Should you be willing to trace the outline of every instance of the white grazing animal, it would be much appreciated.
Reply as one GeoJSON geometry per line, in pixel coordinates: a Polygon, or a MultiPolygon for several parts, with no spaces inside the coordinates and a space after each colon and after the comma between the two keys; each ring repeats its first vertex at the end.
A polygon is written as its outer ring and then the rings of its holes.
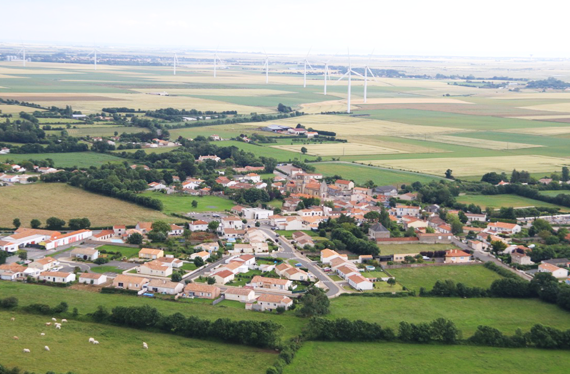
{"type": "Polygon", "coordinates": [[[65,319],[62,319],[61,322],[69,322],[65,319]]]}
{"type": "Polygon", "coordinates": [[[50,350],[48,346],[45,346],[44,349],[49,352],[50,350]]]}
{"type": "Polygon", "coordinates": [[[45,336],[45,332],[44,334],[43,332],[39,335],[44,336],[45,336]]]}
{"type": "Polygon", "coordinates": [[[56,322],[58,320],[56,318],[52,318],[52,321],[56,322]]]}
{"type": "Polygon", "coordinates": [[[55,329],[61,329],[61,326],[59,325],[54,326],[57,328],[55,329]]]}
{"type": "Polygon", "coordinates": [[[28,349],[23,349],[23,352],[26,353],[30,353],[30,350],[28,349]]]}
{"type": "Polygon", "coordinates": [[[51,326],[52,323],[51,322],[47,322],[45,325],[47,326],[51,326]]]}
{"type": "Polygon", "coordinates": [[[15,340],[19,340],[20,339],[16,336],[13,336],[14,341],[15,340]]]}
{"type": "Polygon", "coordinates": [[[93,343],[95,341],[94,338],[90,337],[89,339],[89,343],[93,343]]]}
{"type": "Polygon", "coordinates": [[[148,351],[148,346],[143,346],[143,349],[147,349],[148,351]]]}
{"type": "Polygon", "coordinates": [[[12,316],[11,321],[15,321],[15,318],[13,317],[12,316]]]}
{"type": "Polygon", "coordinates": [[[95,341],[94,339],[93,344],[99,344],[99,343],[96,339],[95,341]]]}

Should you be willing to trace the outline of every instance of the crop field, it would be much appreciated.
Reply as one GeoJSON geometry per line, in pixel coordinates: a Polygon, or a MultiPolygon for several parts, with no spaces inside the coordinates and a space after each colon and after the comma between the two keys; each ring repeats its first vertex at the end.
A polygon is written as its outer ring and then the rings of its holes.
{"type": "Polygon", "coordinates": [[[19,185],[0,188],[0,199],[2,203],[0,222],[0,227],[11,227],[13,218],[19,218],[23,226],[28,227],[31,219],[38,219],[44,224],[48,218],[54,216],[67,221],[72,218],[79,218],[88,217],[93,227],[110,226],[117,224],[135,224],[139,221],[147,221],[164,220],[172,222],[175,217],[170,217],[158,211],[146,208],[117,199],[88,192],[81,189],[64,184],[56,183],[37,183],[39,184],[19,185]]]}
{"type": "Polygon", "coordinates": [[[396,278],[397,282],[409,289],[419,292],[421,286],[427,290],[432,289],[436,281],[452,280],[456,283],[462,283],[467,286],[472,287],[480,287],[485,289],[489,288],[491,284],[494,280],[503,278],[495,272],[488,269],[481,265],[466,265],[464,266],[452,265],[450,266],[437,266],[414,268],[389,269],[388,272],[396,278]]]}
{"type": "Polygon", "coordinates": [[[205,196],[175,195],[169,195],[158,192],[147,191],[142,194],[144,195],[161,200],[163,203],[164,207],[163,211],[168,214],[173,213],[184,214],[190,212],[218,212],[231,209],[235,204],[233,201],[215,196],[205,196]],[[197,201],[198,205],[196,208],[192,207],[192,201],[197,201]]]}
{"type": "Polygon", "coordinates": [[[478,157],[442,158],[438,158],[437,161],[432,159],[411,159],[389,160],[377,160],[361,161],[361,163],[393,168],[396,169],[422,172],[430,174],[443,176],[447,169],[452,169],[453,175],[457,177],[466,176],[482,175],[488,172],[494,171],[498,173],[504,172],[509,173],[514,169],[523,169],[531,173],[535,172],[558,171],[563,167],[570,164],[570,159],[533,155],[522,155],[518,156],[478,157]]]}
{"type": "Polygon", "coordinates": [[[394,149],[355,143],[331,143],[327,144],[308,144],[288,145],[272,146],[272,148],[301,153],[301,148],[304,147],[307,149],[307,154],[315,156],[355,155],[385,154],[404,153],[406,152],[394,149]]]}
{"type": "Polygon", "coordinates": [[[379,186],[386,185],[393,185],[410,184],[418,181],[422,183],[428,183],[434,180],[439,180],[435,177],[411,172],[389,170],[373,167],[364,166],[356,164],[344,163],[334,163],[320,163],[314,164],[317,172],[327,176],[339,175],[346,179],[355,181],[357,183],[362,184],[369,180],[371,180],[379,186]]]}
{"type": "Polygon", "coordinates": [[[122,373],[187,373],[189,367],[193,373],[264,373],[266,368],[274,362],[276,354],[269,351],[212,341],[192,339],[166,334],[72,320],[62,326],[61,330],[47,327],[43,324],[50,319],[43,316],[0,312],[0,333],[5,338],[0,340],[0,349],[3,353],[2,364],[8,367],[19,367],[26,370],[44,373],[49,371],[99,374],[103,363],[107,372],[122,373]],[[92,336],[101,343],[95,346],[87,341],[92,336]],[[143,350],[142,341],[148,344],[149,350],[143,350]],[[78,350],[83,352],[80,359],[76,359],[78,350]],[[24,348],[29,349],[32,353],[22,353],[24,348]],[[7,339],[13,336],[18,336],[19,340],[7,339]],[[50,352],[45,351],[43,346],[49,346],[50,352]],[[16,321],[10,321],[11,316],[15,316],[16,321]],[[39,336],[42,331],[46,336],[39,336]]]}
{"type": "Polygon", "coordinates": [[[4,162],[7,160],[11,160],[18,162],[25,160],[36,160],[53,159],[55,167],[70,168],[74,167],[81,168],[87,168],[91,166],[100,166],[109,162],[122,162],[124,159],[107,154],[91,152],[73,152],[69,153],[44,153],[22,154],[14,154],[0,155],[0,162],[4,162]]]}
{"type": "MultiPolygon", "coordinates": [[[[0,104],[0,113],[5,114],[13,114],[13,115],[17,114],[21,112],[31,113],[35,111],[43,111],[40,109],[25,106],[13,105],[4,104],[0,104]]],[[[0,98],[2,98],[2,96],[0,93],[0,98]]]]}
{"type": "Polygon", "coordinates": [[[539,207],[558,208],[564,211],[570,210],[569,208],[562,206],[548,203],[528,198],[515,195],[463,195],[457,197],[457,201],[464,204],[472,204],[479,205],[483,210],[487,207],[495,208],[506,207],[522,208],[523,207],[539,207]]]}
{"type": "Polygon", "coordinates": [[[133,153],[137,152],[139,150],[143,150],[146,154],[155,153],[159,154],[171,152],[179,148],[180,147],[176,146],[174,147],[163,147],[151,148],[131,149],[127,149],[114,151],[111,153],[123,153],[121,152],[133,153]]]}
{"type": "Polygon", "coordinates": [[[505,373],[524,374],[531,372],[538,372],[554,374],[564,374],[568,369],[559,363],[570,361],[570,352],[535,349],[515,349],[469,346],[422,345],[413,344],[387,343],[310,342],[306,342],[297,353],[292,363],[285,367],[284,374],[296,374],[346,373],[355,374],[382,373],[399,374],[424,373],[456,374],[460,373],[487,374],[501,374],[505,373]],[[342,351],[342,359],[322,359],[336,357],[342,351]]]}
{"type": "Polygon", "coordinates": [[[536,299],[515,299],[481,298],[464,299],[460,298],[414,297],[392,298],[348,297],[344,296],[331,300],[331,314],[326,318],[347,318],[352,320],[357,319],[378,323],[385,327],[397,329],[399,322],[404,321],[417,323],[431,321],[436,318],[440,317],[452,320],[463,333],[464,338],[470,337],[475,331],[478,325],[486,325],[496,328],[505,333],[512,334],[519,328],[523,330],[529,330],[533,325],[542,321],[543,324],[565,330],[570,328],[570,313],[553,304],[546,303],[536,299]]]}
{"type": "MultiPolygon", "coordinates": [[[[222,141],[214,143],[220,147],[226,146],[234,146],[247,152],[251,152],[257,157],[271,157],[277,159],[278,161],[285,162],[300,158],[300,145],[298,153],[293,149],[288,149],[287,146],[274,146],[256,145],[242,142],[234,141],[222,141]]],[[[314,157],[305,157],[308,159],[314,159],[314,157]]],[[[311,145],[307,145],[308,148],[311,145]]]]}
{"type": "Polygon", "coordinates": [[[136,127],[115,126],[111,126],[107,125],[108,126],[90,127],[83,127],[75,129],[68,129],[67,131],[69,135],[79,137],[88,135],[92,137],[97,136],[113,136],[116,131],[119,135],[123,133],[135,133],[148,132],[148,129],[136,127]]]}
{"type": "MultiPolygon", "coordinates": [[[[502,141],[485,140],[483,141],[478,139],[447,135],[432,135],[428,136],[416,135],[409,135],[405,137],[439,143],[444,143],[462,146],[487,149],[496,150],[510,150],[527,148],[542,147],[541,145],[506,142],[502,141]]],[[[570,127],[568,131],[570,133],[570,127]]]]}
{"type": "Polygon", "coordinates": [[[509,132],[527,134],[531,135],[546,136],[553,136],[570,133],[570,126],[562,126],[558,127],[543,127],[529,128],[519,129],[507,130],[509,132]]]}
{"type": "Polygon", "coordinates": [[[453,249],[457,249],[456,245],[450,244],[410,244],[412,245],[404,244],[383,244],[379,246],[381,256],[382,255],[405,254],[417,254],[424,251],[443,251],[453,249]]]}

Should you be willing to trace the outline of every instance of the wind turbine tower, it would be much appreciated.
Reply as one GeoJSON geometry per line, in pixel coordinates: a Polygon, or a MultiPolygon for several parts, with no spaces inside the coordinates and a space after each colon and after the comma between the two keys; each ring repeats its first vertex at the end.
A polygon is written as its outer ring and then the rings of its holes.
{"type": "Polygon", "coordinates": [[[266,82],[264,83],[268,84],[268,80],[269,64],[269,59],[267,54],[264,49],[264,52],[266,56],[263,66],[265,69],[266,82]]]}
{"type": "Polygon", "coordinates": [[[364,103],[368,102],[367,101],[367,87],[368,73],[370,73],[370,74],[373,78],[375,81],[375,77],[369,66],[372,55],[374,51],[370,54],[367,65],[364,68],[364,103]]]}
{"type": "Polygon", "coordinates": [[[22,51],[21,49],[22,55],[22,59],[23,65],[25,68],[26,64],[26,52],[25,47],[22,47],[22,51]]]}
{"type": "Polygon", "coordinates": [[[312,48],[311,48],[307,54],[304,60],[304,70],[303,79],[303,83],[304,89],[306,86],[306,81],[307,67],[308,65],[311,70],[314,70],[310,64],[307,59],[310,53],[312,48]]]}
{"type": "Polygon", "coordinates": [[[217,75],[217,69],[219,63],[221,67],[222,66],[224,65],[223,61],[219,58],[217,50],[214,56],[214,77],[218,76],[217,75]]]}
{"type": "Polygon", "coordinates": [[[93,49],[88,55],[87,57],[91,56],[93,53],[94,59],[93,57],[94,63],[94,70],[97,70],[97,54],[98,50],[97,49],[93,49]]]}
{"type": "Polygon", "coordinates": [[[362,75],[354,71],[351,67],[351,63],[350,54],[348,56],[349,60],[349,64],[347,72],[336,81],[339,81],[346,77],[348,78],[348,88],[347,109],[347,113],[351,114],[350,113],[351,107],[350,108],[351,98],[351,75],[354,74],[359,76],[362,77],[362,75]]]}
{"type": "Polygon", "coordinates": [[[327,95],[327,80],[330,79],[330,74],[328,66],[328,62],[329,62],[328,60],[325,64],[324,71],[324,95],[327,95]]]}
{"type": "Polygon", "coordinates": [[[174,53],[173,62],[173,75],[176,75],[176,67],[178,62],[177,55],[178,54],[174,53]]]}

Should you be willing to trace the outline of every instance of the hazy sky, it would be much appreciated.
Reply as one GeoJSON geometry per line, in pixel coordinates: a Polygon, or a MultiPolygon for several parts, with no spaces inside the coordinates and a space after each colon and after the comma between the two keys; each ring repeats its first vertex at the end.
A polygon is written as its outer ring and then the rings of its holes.
{"type": "Polygon", "coordinates": [[[268,53],[303,52],[313,46],[313,53],[345,53],[347,46],[355,53],[368,54],[375,48],[375,55],[507,56],[570,57],[567,40],[567,2],[560,1],[500,0],[460,1],[434,0],[430,1],[298,0],[277,1],[267,0],[187,0],[183,1],[109,0],[86,1],[80,0],[0,0],[0,8],[3,15],[0,24],[0,42],[30,43],[35,42],[60,44],[158,46],[194,49],[236,50],[258,51],[265,47],[268,53]]]}

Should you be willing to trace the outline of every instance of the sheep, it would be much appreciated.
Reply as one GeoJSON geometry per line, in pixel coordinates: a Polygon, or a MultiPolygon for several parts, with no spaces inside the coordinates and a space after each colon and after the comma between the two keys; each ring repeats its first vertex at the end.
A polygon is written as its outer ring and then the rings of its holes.
{"type": "Polygon", "coordinates": [[[148,346],[146,342],[143,342],[143,347],[144,349],[148,349],[148,346]]]}
{"type": "Polygon", "coordinates": [[[69,322],[65,319],[62,319],[61,322],[65,322],[63,323],[69,322]]]}
{"type": "Polygon", "coordinates": [[[93,344],[99,344],[99,343],[96,339],[95,341],[94,339],[93,344]]]}
{"type": "Polygon", "coordinates": [[[49,353],[50,350],[48,346],[44,346],[45,351],[48,351],[49,353]]]}
{"type": "Polygon", "coordinates": [[[57,329],[61,329],[61,326],[60,325],[56,325],[55,328],[57,329]]]}
{"type": "Polygon", "coordinates": [[[45,326],[51,326],[52,323],[51,322],[47,322],[46,324],[45,322],[45,326]]]}
{"type": "Polygon", "coordinates": [[[23,353],[30,353],[30,350],[26,348],[27,349],[23,349],[23,353]]]}
{"type": "Polygon", "coordinates": [[[56,322],[58,320],[56,318],[52,318],[52,321],[56,322]]]}
{"type": "Polygon", "coordinates": [[[19,340],[20,339],[16,336],[13,336],[14,341],[15,340],[19,340]]]}
{"type": "Polygon", "coordinates": [[[55,323],[54,326],[56,327],[60,326],[58,327],[61,327],[61,323],[55,323]]]}
{"type": "Polygon", "coordinates": [[[15,321],[15,318],[13,317],[12,316],[11,321],[15,321]]]}
{"type": "Polygon", "coordinates": [[[41,336],[45,336],[45,333],[42,332],[40,335],[41,336]]]}
{"type": "Polygon", "coordinates": [[[90,337],[89,339],[89,343],[92,343],[96,340],[94,338],[90,337]]]}

